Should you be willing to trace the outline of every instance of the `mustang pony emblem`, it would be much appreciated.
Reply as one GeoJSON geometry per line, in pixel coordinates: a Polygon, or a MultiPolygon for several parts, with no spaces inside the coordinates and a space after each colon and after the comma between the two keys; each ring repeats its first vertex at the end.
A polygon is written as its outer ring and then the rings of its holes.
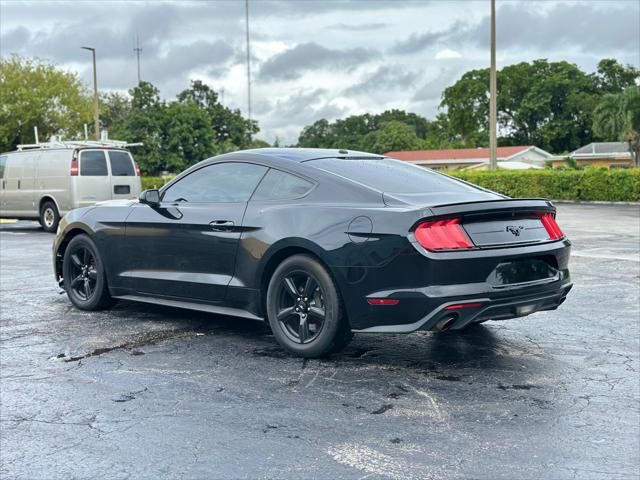
{"type": "Polygon", "coordinates": [[[517,237],[518,235],[519,237],[521,233],[524,229],[524,226],[515,226],[509,225],[507,226],[506,227],[506,231],[512,234],[517,237]]]}

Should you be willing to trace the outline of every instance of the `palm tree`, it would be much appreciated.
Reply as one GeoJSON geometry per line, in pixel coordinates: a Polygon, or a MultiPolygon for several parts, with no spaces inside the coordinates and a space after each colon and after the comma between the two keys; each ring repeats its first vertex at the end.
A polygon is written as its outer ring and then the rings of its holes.
{"type": "Polygon", "coordinates": [[[619,94],[605,94],[593,112],[593,129],[595,134],[605,140],[617,139],[628,142],[635,159],[634,163],[637,167],[640,159],[640,86],[629,87],[619,94]]]}

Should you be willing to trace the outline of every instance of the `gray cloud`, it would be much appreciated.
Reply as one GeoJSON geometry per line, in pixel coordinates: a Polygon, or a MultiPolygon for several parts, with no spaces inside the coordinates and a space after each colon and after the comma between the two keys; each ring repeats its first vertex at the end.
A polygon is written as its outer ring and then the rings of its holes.
{"type": "Polygon", "coordinates": [[[403,67],[398,65],[394,66],[385,66],[380,67],[374,72],[363,79],[363,81],[348,88],[343,93],[346,95],[360,95],[375,92],[384,91],[390,89],[405,89],[412,86],[418,77],[418,72],[406,71],[403,67]]]}
{"type": "MultiPolygon", "coordinates": [[[[499,7],[496,16],[498,49],[520,49],[525,48],[550,50],[571,48],[587,52],[633,51],[637,52],[640,41],[640,3],[627,1],[627,4],[612,4],[604,8],[600,5],[588,3],[568,4],[560,3],[546,10],[538,9],[539,5],[534,3],[505,3],[499,7]]],[[[457,22],[443,31],[412,35],[392,47],[391,52],[399,54],[410,54],[419,52],[438,45],[469,45],[481,48],[489,48],[489,38],[490,18],[486,16],[477,24],[457,22]]]]}
{"type": "Polygon", "coordinates": [[[372,22],[374,23],[353,24],[339,23],[335,25],[328,27],[328,29],[342,31],[346,32],[357,31],[362,31],[379,30],[385,28],[390,25],[386,23],[382,23],[372,22]]]}
{"type": "Polygon", "coordinates": [[[314,43],[302,43],[270,58],[260,67],[259,78],[266,80],[292,80],[298,78],[306,71],[324,69],[343,69],[350,70],[377,57],[378,53],[372,50],[361,48],[357,48],[345,50],[333,50],[314,43]]]}

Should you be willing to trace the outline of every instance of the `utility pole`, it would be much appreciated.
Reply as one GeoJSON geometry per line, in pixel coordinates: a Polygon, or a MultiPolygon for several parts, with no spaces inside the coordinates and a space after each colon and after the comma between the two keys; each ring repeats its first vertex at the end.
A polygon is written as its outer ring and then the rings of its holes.
{"type": "Polygon", "coordinates": [[[496,71],[496,29],[495,6],[495,0],[491,0],[491,56],[490,79],[490,159],[490,170],[497,170],[497,101],[496,96],[497,92],[496,71]]]}
{"type": "Polygon", "coordinates": [[[140,68],[140,55],[142,51],[142,48],[140,48],[139,37],[138,33],[137,35],[136,33],[136,42],[133,49],[136,54],[137,58],[137,71],[138,85],[139,85],[141,81],[140,68]]]}
{"type": "Polygon", "coordinates": [[[96,59],[96,53],[95,48],[85,46],[81,48],[92,52],[93,66],[93,75],[94,97],[94,132],[96,140],[100,140],[99,113],[99,108],[98,95],[97,82],[96,59]]]}
{"type": "MultiPolygon", "coordinates": [[[[250,46],[249,23],[249,0],[245,0],[245,8],[246,30],[246,45],[247,67],[247,91],[248,113],[248,118],[250,122],[252,118],[251,105],[251,79],[250,56],[250,46]]],[[[251,137],[251,132],[249,132],[249,136],[251,137]]]]}

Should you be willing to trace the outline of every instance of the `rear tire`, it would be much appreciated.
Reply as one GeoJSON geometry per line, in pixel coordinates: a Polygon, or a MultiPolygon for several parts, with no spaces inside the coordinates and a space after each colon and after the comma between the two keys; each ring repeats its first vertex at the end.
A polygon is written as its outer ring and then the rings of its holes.
{"type": "Polygon", "coordinates": [[[57,230],[60,218],[59,213],[56,206],[54,202],[50,201],[46,201],[42,206],[40,212],[39,218],[39,222],[44,230],[49,233],[55,233],[57,230]]]}
{"type": "Polygon", "coordinates": [[[109,292],[104,264],[95,243],[87,235],[81,234],[72,239],[65,250],[63,262],[63,275],[64,287],[71,302],[79,309],[92,311],[106,308],[114,304],[109,292]]]}
{"type": "Polygon", "coordinates": [[[335,283],[328,271],[314,258],[308,255],[295,255],[284,260],[276,269],[269,282],[266,299],[267,313],[269,323],[276,339],[287,351],[303,357],[312,358],[322,357],[344,348],[352,336],[344,311],[341,299],[335,283]]]}

